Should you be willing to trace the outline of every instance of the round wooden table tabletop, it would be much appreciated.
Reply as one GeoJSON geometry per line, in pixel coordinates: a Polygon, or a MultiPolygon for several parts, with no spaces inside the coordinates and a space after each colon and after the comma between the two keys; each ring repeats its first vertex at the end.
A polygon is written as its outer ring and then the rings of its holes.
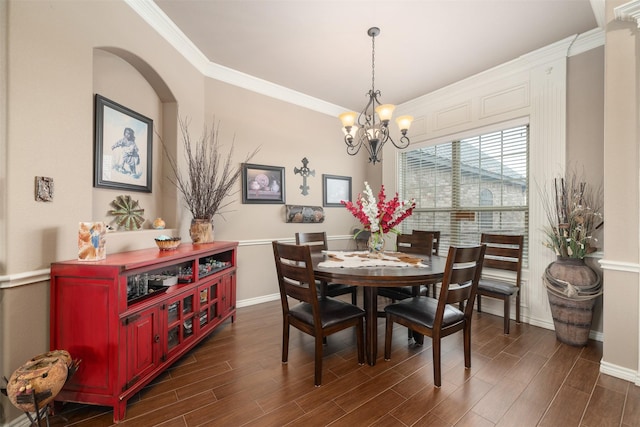
{"type": "Polygon", "coordinates": [[[362,286],[364,291],[364,308],[366,315],[365,349],[369,365],[375,365],[377,356],[377,323],[378,319],[377,300],[377,287],[390,287],[417,286],[438,283],[443,278],[446,262],[446,257],[436,256],[426,256],[410,255],[422,258],[423,267],[370,266],[364,267],[322,267],[318,264],[328,259],[324,253],[314,253],[312,258],[316,280],[351,285],[362,286]]]}

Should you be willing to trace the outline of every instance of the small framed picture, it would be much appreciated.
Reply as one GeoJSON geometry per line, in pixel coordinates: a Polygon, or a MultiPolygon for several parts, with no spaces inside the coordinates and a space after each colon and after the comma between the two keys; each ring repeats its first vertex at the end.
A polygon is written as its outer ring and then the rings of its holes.
{"type": "Polygon", "coordinates": [[[242,163],[242,178],[243,184],[242,199],[242,203],[247,204],[259,203],[266,204],[285,204],[285,168],[281,167],[242,163]]]}
{"type": "Polygon", "coordinates": [[[351,177],[323,174],[323,207],[342,207],[341,201],[351,201],[352,194],[351,177]]]}
{"type": "Polygon", "coordinates": [[[94,187],[100,187],[133,191],[152,192],[152,161],[153,121],[146,117],[134,111],[100,95],[95,94],[95,142],[94,157],[94,187]]]}

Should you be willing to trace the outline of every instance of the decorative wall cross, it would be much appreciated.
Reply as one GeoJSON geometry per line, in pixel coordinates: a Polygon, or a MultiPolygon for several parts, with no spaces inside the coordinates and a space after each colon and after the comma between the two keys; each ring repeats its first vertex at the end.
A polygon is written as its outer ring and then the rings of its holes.
{"type": "Polygon", "coordinates": [[[306,157],[302,159],[303,168],[299,168],[295,167],[293,172],[296,174],[300,174],[303,178],[303,184],[298,187],[302,190],[301,194],[308,195],[309,186],[307,184],[307,176],[315,176],[315,170],[310,170],[307,166],[309,162],[306,157]]]}

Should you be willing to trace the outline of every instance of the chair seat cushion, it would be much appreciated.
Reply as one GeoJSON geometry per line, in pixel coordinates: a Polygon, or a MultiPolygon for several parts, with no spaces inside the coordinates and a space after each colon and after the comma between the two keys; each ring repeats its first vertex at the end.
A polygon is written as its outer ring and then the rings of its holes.
{"type": "MultiPolygon", "coordinates": [[[[359,317],[363,317],[365,312],[360,308],[349,303],[332,298],[318,299],[322,328],[329,327],[346,320],[353,319],[359,317]]],[[[308,303],[300,303],[289,310],[290,315],[308,324],[313,325],[313,319],[312,306],[308,303]]]]}
{"type": "MultiPolygon", "coordinates": [[[[433,328],[436,310],[438,305],[438,300],[434,298],[421,296],[403,300],[397,303],[391,304],[385,307],[385,312],[404,318],[412,322],[428,328],[433,328]]],[[[464,316],[463,312],[448,303],[445,307],[443,322],[443,327],[456,323],[463,320],[464,316]]]]}
{"type": "Polygon", "coordinates": [[[493,293],[507,296],[516,294],[518,291],[518,287],[513,284],[506,282],[502,281],[492,280],[480,279],[478,286],[478,291],[485,291],[493,293]]]}

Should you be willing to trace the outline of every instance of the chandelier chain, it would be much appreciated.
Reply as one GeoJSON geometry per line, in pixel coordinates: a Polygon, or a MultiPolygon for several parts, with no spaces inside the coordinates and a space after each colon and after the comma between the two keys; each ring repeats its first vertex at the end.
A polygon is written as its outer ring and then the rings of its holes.
{"type": "Polygon", "coordinates": [[[372,38],[372,92],[375,93],[375,35],[373,35],[372,38]]]}

